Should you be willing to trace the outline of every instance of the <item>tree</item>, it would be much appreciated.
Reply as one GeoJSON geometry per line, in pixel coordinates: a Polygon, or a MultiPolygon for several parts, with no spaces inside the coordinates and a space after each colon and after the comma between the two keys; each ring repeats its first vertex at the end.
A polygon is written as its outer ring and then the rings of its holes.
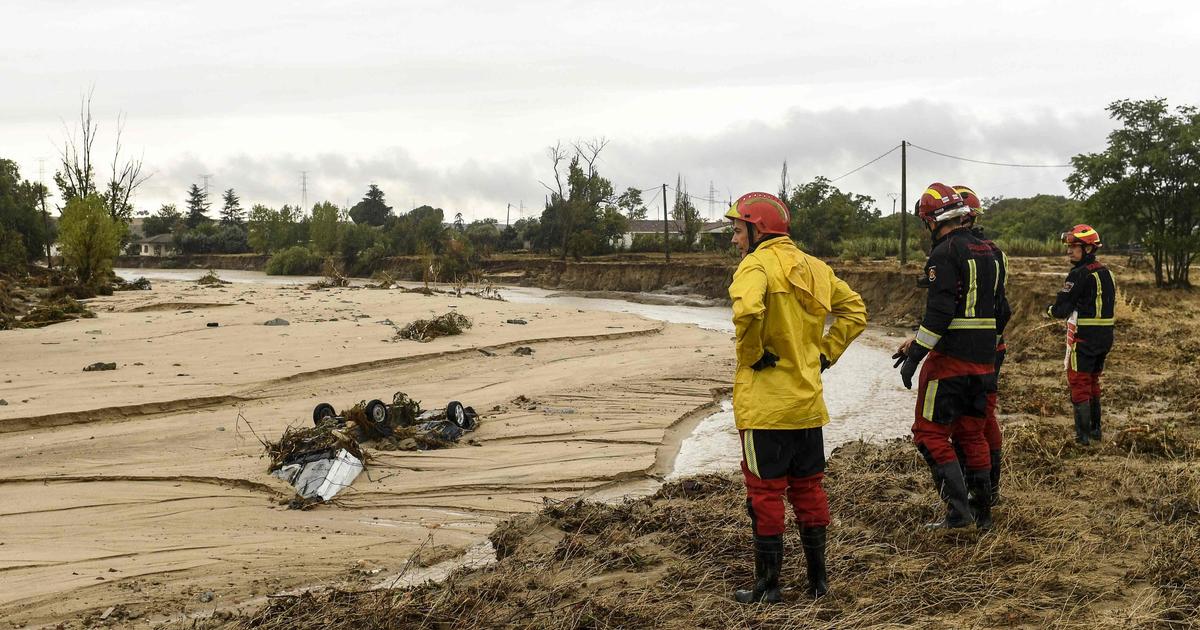
{"type": "Polygon", "coordinates": [[[60,220],[60,244],[64,261],[67,267],[73,271],[82,285],[93,286],[102,281],[110,270],[112,261],[119,253],[121,241],[125,233],[125,225],[109,215],[104,199],[98,195],[93,194],[85,197],[76,197],[67,202],[60,220]]]}
{"type": "Polygon", "coordinates": [[[454,220],[452,224],[455,231],[459,232],[460,234],[464,232],[466,224],[463,217],[461,212],[457,212],[455,215],[454,220]]]}
{"type": "Polygon", "coordinates": [[[196,184],[192,184],[188,191],[186,226],[189,228],[194,228],[203,223],[210,221],[206,213],[210,206],[208,199],[207,192],[196,184]]]}
{"type": "Polygon", "coordinates": [[[248,240],[251,248],[260,253],[272,253],[308,241],[309,221],[301,220],[298,208],[285,205],[278,211],[257,203],[250,211],[248,226],[248,240]]]}
{"type": "Polygon", "coordinates": [[[550,147],[549,151],[555,183],[554,188],[542,183],[550,192],[541,220],[541,237],[557,243],[563,260],[569,253],[576,257],[592,254],[609,247],[603,233],[604,207],[613,204],[613,186],[609,180],[600,176],[597,167],[599,155],[608,143],[602,139],[573,144],[573,155],[560,144],[550,147]]]}
{"type": "Polygon", "coordinates": [[[74,131],[69,133],[60,150],[60,167],[53,178],[60,190],[64,204],[77,197],[99,196],[111,218],[127,223],[132,216],[131,198],[135,192],[151,175],[142,175],[143,164],[141,159],[125,159],[121,158],[124,115],[118,115],[116,135],[109,179],[101,188],[96,176],[93,155],[98,126],[93,119],[90,108],[92,93],[81,99],[78,136],[74,131]]]}
{"type": "Polygon", "coordinates": [[[241,225],[244,220],[244,212],[240,205],[240,199],[235,193],[234,189],[230,188],[223,193],[223,207],[221,211],[221,223],[226,224],[241,225]]]}
{"type": "Polygon", "coordinates": [[[147,238],[161,234],[165,234],[173,232],[182,219],[182,215],[174,204],[163,204],[155,215],[145,218],[142,224],[142,228],[143,236],[147,238]]]}
{"type": "Polygon", "coordinates": [[[413,255],[424,252],[441,253],[444,244],[443,232],[444,210],[426,205],[422,205],[399,217],[392,224],[389,229],[394,251],[402,255],[413,255]]]}
{"type": "Polygon", "coordinates": [[[330,254],[338,248],[338,229],[339,209],[335,204],[326,201],[317,204],[313,207],[310,228],[310,237],[317,252],[324,254],[330,254]]]}
{"type": "Polygon", "coordinates": [[[350,217],[356,223],[363,223],[376,226],[384,226],[392,214],[392,208],[384,203],[384,193],[375,184],[371,184],[364,198],[350,209],[350,217]]]}
{"type": "Polygon", "coordinates": [[[15,243],[19,237],[23,262],[32,260],[42,254],[52,239],[47,220],[38,209],[38,203],[45,189],[39,184],[22,180],[16,163],[6,159],[0,159],[0,228],[6,228],[9,235],[7,249],[11,257],[17,251],[15,243]]]}
{"type": "Polygon", "coordinates": [[[698,211],[687,192],[686,186],[680,174],[677,181],[675,198],[672,213],[672,218],[678,227],[683,232],[684,242],[689,251],[695,244],[703,224],[698,211]]]}
{"type": "Polygon", "coordinates": [[[648,215],[648,209],[645,207],[640,190],[629,186],[618,198],[617,203],[618,208],[622,211],[629,220],[645,220],[648,215]]]}
{"type": "Polygon", "coordinates": [[[1086,207],[1097,216],[1113,223],[1132,227],[1152,258],[1156,287],[1190,287],[1189,268],[1196,254],[1200,252],[1200,110],[1192,106],[1178,106],[1171,112],[1165,99],[1147,100],[1120,100],[1109,105],[1106,111],[1123,125],[1109,134],[1107,148],[1099,153],[1081,154],[1072,158],[1074,172],[1065,179],[1073,195],[1086,199],[1086,207]]]}
{"type": "Polygon", "coordinates": [[[497,219],[491,218],[486,218],[479,221],[475,221],[465,227],[462,233],[471,245],[474,252],[486,256],[494,252],[500,244],[501,234],[497,219]]]}
{"type": "MultiPolygon", "coordinates": [[[[1057,237],[1065,228],[1084,221],[1084,204],[1080,201],[1056,195],[1038,195],[1028,198],[1008,198],[995,200],[989,199],[981,222],[987,230],[988,235],[993,239],[1008,240],[1019,238],[1035,239],[1041,241],[1057,237]]],[[[1109,235],[1116,236],[1115,232],[1106,232],[1106,240],[1109,235]]]]}
{"type": "Polygon", "coordinates": [[[880,221],[881,213],[875,206],[875,200],[868,196],[841,191],[824,177],[818,177],[811,182],[795,187],[788,200],[791,216],[790,230],[792,235],[814,255],[823,256],[837,255],[841,240],[868,235],[873,227],[880,221]]]}

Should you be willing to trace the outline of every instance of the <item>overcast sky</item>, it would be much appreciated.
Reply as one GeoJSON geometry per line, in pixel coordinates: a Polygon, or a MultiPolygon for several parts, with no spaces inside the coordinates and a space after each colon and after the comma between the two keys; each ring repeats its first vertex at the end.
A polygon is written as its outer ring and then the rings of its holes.
{"type": "MultiPolygon", "coordinates": [[[[182,205],[187,187],[210,173],[212,192],[234,187],[248,205],[299,203],[301,171],[308,171],[308,202],[356,203],[370,182],[379,184],[398,213],[425,202],[471,218],[504,217],[507,203],[524,204],[526,217],[540,211],[550,170],[546,146],[599,136],[610,140],[599,167],[618,189],[673,184],[681,173],[693,194],[722,198],[778,186],[780,164],[787,159],[793,183],[841,175],[899,144],[901,138],[936,151],[990,161],[1059,165],[1077,153],[1101,149],[1111,124],[1103,107],[1114,99],[1164,97],[1174,104],[1200,104],[1196,59],[1200,58],[1200,2],[1158,1],[853,2],[581,2],[577,1],[203,2],[0,0],[0,156],[17,161],[25,177],[37,179],[39,158],[46,158],[48,180],[66,131],[77,117],[81,95],[93,89],[102,177],[106,177],[118,112],[126,116],[124,146],[154,174],[135,198],[137,209],[154,211],[164,201],[182,205]]],[[[982,196],[1064,193],[1066,169],[1005,168],[960,162],[909,149],[909,198],[932,180],[972,185],[982,196]]],[[[844,189],[871,195],[886,213],[899,186],[899,151],[836,183],[844,189]]]]}

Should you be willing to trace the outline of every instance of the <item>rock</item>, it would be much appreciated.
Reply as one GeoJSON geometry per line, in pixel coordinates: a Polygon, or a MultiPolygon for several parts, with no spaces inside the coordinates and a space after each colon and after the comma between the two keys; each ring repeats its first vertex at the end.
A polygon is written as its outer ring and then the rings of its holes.
{"type": "Polygon", "coordinates": [[[101,330],[89,330],[91,331],[86,331],[85,334],[95,335],[99,335],[103,333],[101,330]]]}
{"type": "Polygon", "coordinates": [[[513,352],[513,354],[519,356],[531,356],[534,352],[533,348],[523,346],[516,348],[513,352]]]}
{"type": "Polygon", "coordinates": [[[217,430],[215,431],[222,432],[226,431],[225,427],[221,426],[220,426],[215,429],[217,430]]]}
{"type": "Polygon", "coordinates": [[[389,319],[385,319],[377,322],[376,323],[390,326],[394,326],[394,323],[389,319]]]}
{"type": "Polygon", "coordinates": [[[526,320],[517,318],[519,319],[509,319],[505,322],[509,324],[526,325],[528,323],[526,320]]]}
{"type": "Polygon", "coordinates": [[[209,322],[205,324],[207,325],[205,326],[212,328],[219,327],[219,323],[217,322],[209,322]]]}
{"type": "Polygon", "coordinates": [[[6,406],[9,404],[6,400],[2,399],[0,399],[0,406],[6,406]]]}
{"type": "Polygon", "coordinates": [[[207,603],[211,602],[214,598],[214,593],[211,591],[206,591],[199,596],[199,601],[203,603],[207,603]]]}
{"type": "Polygon", "coordinates": [[[280,318],[275,318],[264,323],[263,325],[268,326],[289,326],[290,322],[284,319],[280,318]]]}
{"type": "Polygon", "coordinates": [[[493,357],[496,356],[496,353],[486,349],[482,348],[480,348],[476,349],[482,354],[489,357],[493,357]]]}
{"type": "Polygon", "coordinates": [[[105,371],[116,370],[117,366],[115,362],[96,362],[82,369],[86,372],[97,371],[105,371]]]}

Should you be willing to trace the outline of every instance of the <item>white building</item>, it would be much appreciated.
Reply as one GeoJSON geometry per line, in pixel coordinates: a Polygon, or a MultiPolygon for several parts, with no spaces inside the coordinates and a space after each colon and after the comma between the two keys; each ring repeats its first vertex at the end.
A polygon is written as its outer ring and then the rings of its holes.
{"type": "Polygon", "coordinates": [[[148,238],[142,239],[138,242],[140,246],[140,255],[150,257],[168,257],[177,255],[177,251],[174,244],[174,237],[170,234],[161,234],[148,238]]]}

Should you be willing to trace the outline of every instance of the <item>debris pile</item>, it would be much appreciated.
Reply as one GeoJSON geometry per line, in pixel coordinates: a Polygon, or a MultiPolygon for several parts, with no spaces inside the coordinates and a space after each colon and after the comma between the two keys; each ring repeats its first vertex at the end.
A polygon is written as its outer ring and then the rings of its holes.
{"type": "Polygon", "coordinates": [[[140,277],[131,281],[127,281],[117,275],[112,281],[112,290],[117,291],[148,290],[152,289],[151,283],[146,277],[140,277]]]}
{"type": "Polygon", "coordinates": [[[231,282],[221,279],[214,270],[210,268],[205,275],[197,280],[197,284],[204,286],[223,285],[231,284],[231,282]]]}
{"type": "Polygon", "coordinates": [[[430,319],[422,319],[414,321],[402,328],[395,336],[399,339],[406,339],[421,342],[428,342],[439,337],[446,336],[459,335],[466,329],[472,328],[472,321],[468,317],[456,312],[449,312],[430,319]]]}

